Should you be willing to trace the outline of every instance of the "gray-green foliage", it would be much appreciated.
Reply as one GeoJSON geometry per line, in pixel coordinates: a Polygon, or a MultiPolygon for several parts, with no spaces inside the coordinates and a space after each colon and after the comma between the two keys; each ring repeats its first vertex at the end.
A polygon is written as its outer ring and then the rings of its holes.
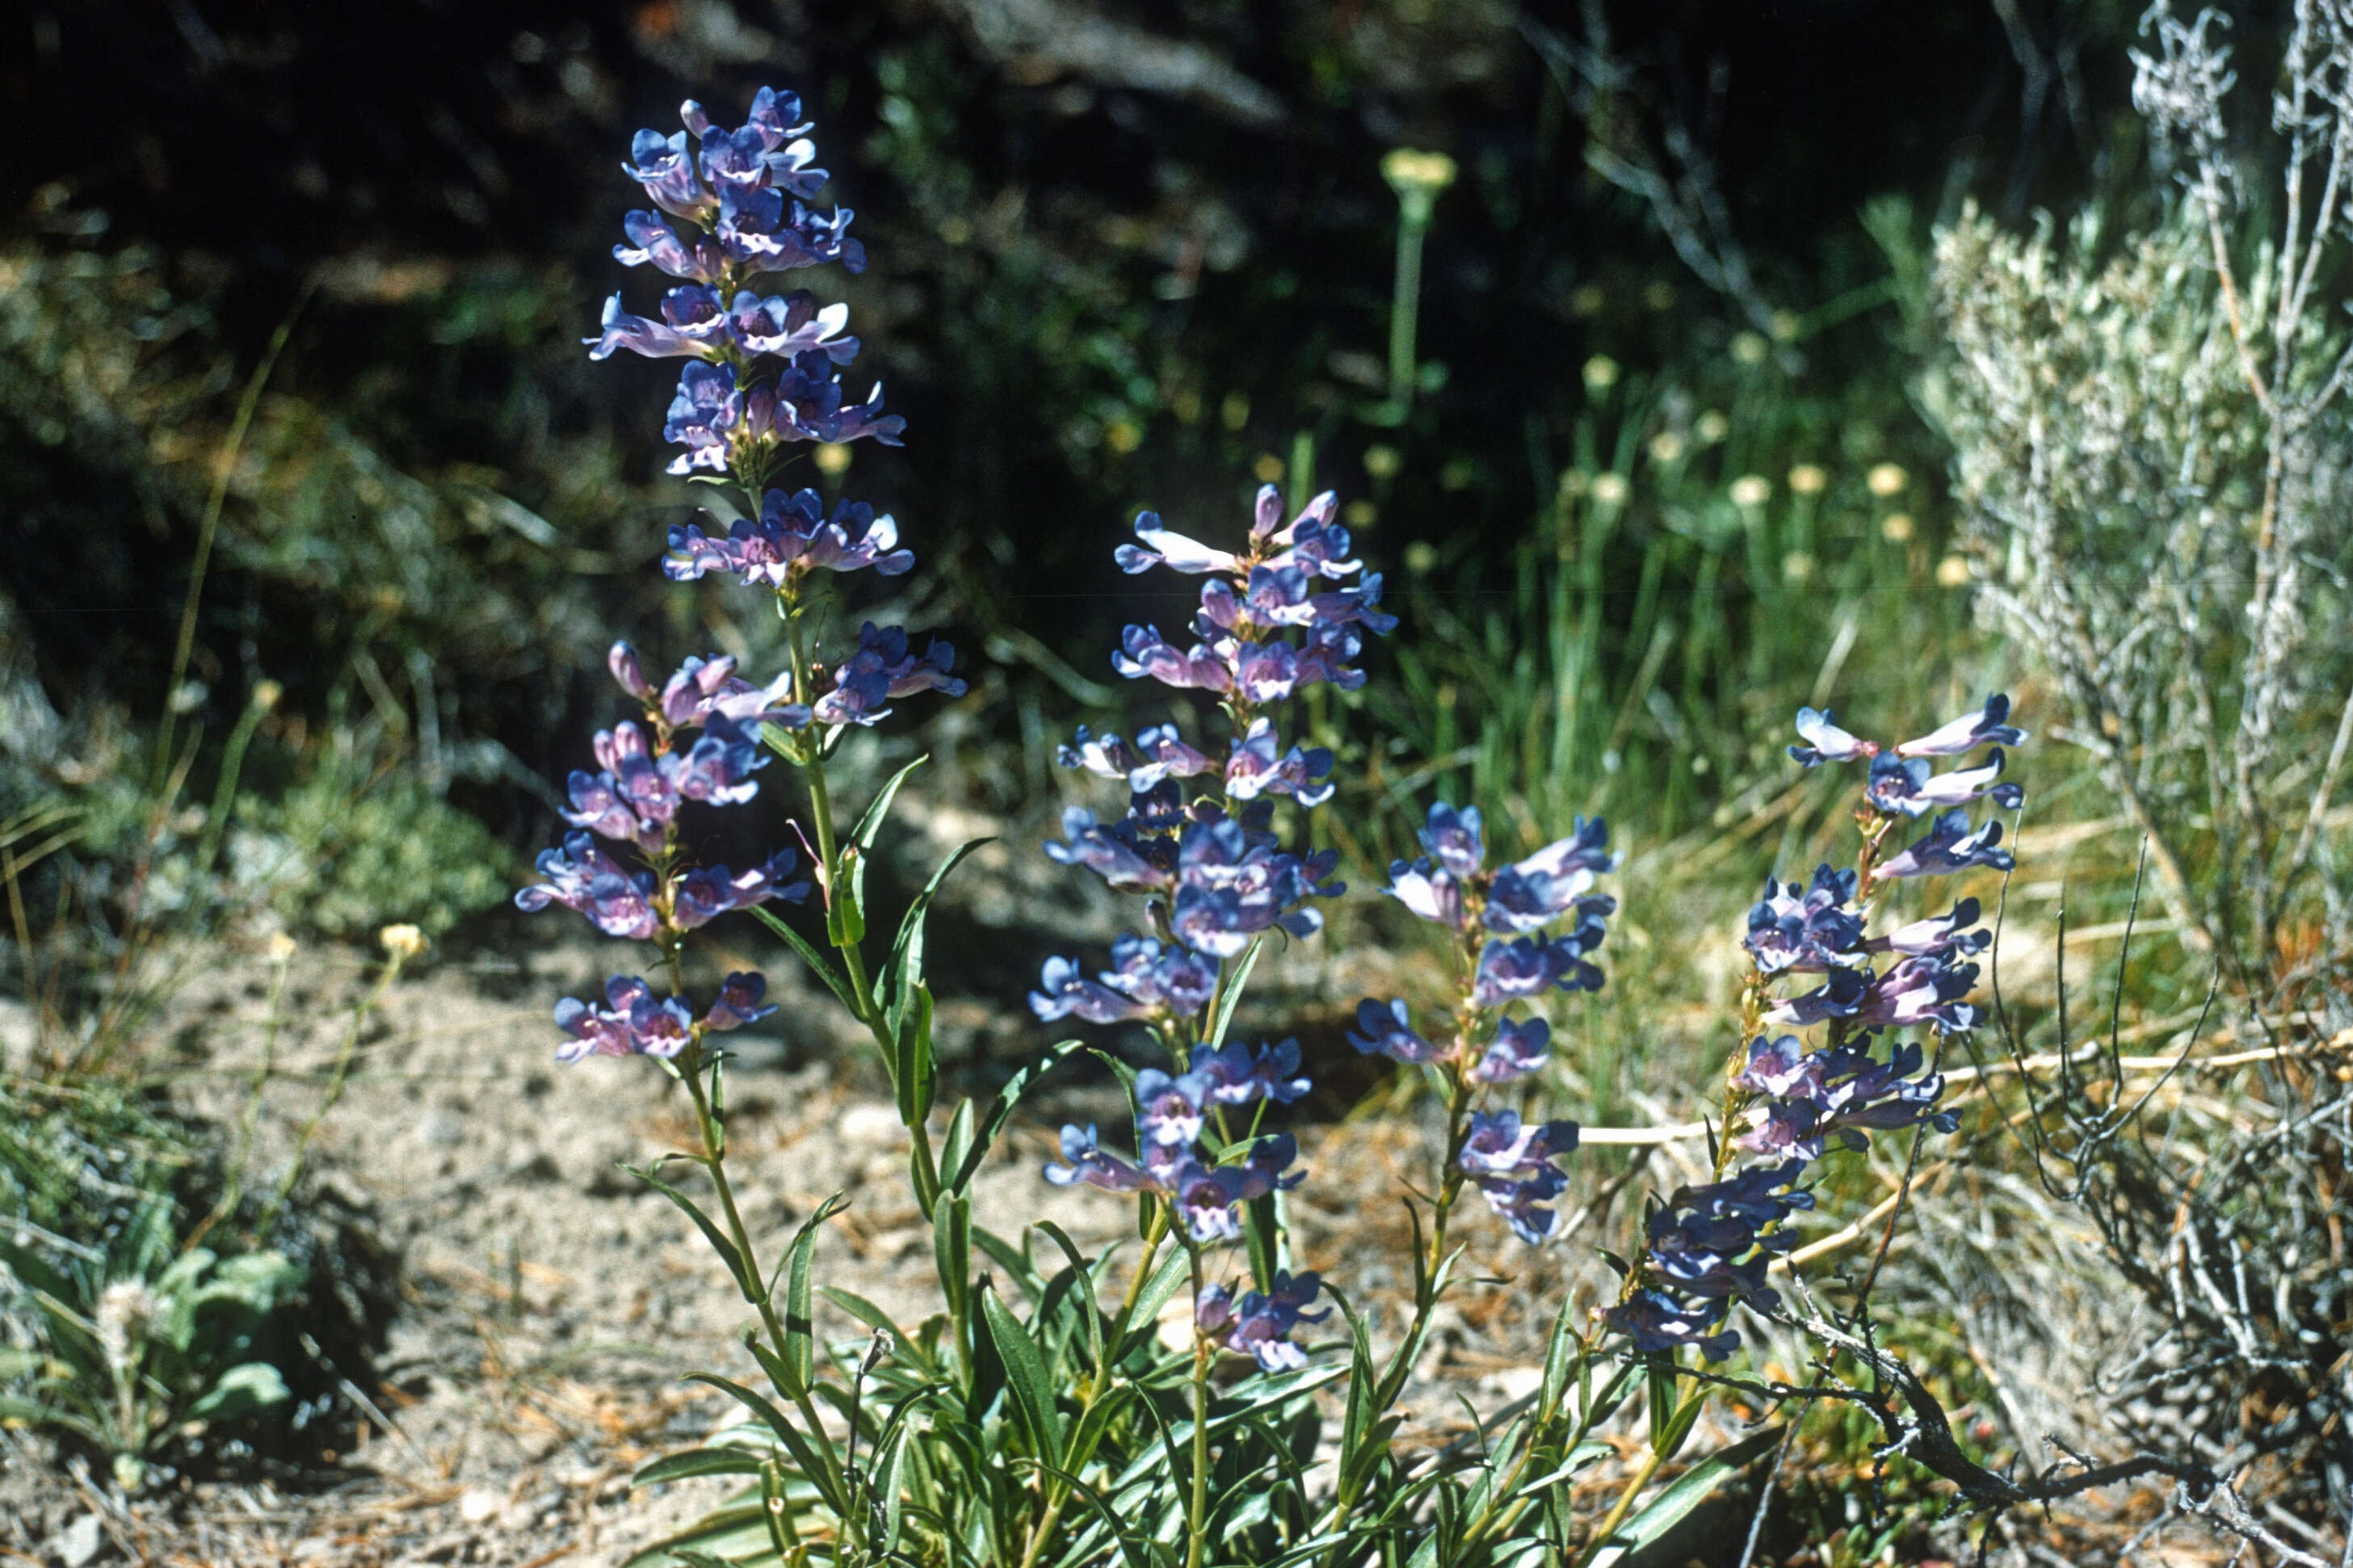
{"type": "Polygon", "coordinates": [[[120,1484],[136,1490],[158,1457],[199,1446],[211,1427],[290,1414],[289,1382],[270,1354],[293,1343],[281,1319],[307,1285],[307,1271],[276,1250],[196,1245],[184,1204],[187,1172],[201,1156],[187,1132],[105,1085],[0,1089],[0,1418],[58,1429],[111,1458],[120,1484]]]}
{"type": "Polygon", "coordinates": [[[2347,949],[2342,855],[2322,828],[2346,742],[2329,739],[2351,675],[2353,529],[2348,529],[2347,334],[2338,302],[2349,167],[2343,90],[2353,64],[2353,25],[2334,7],[2299,6],[2275,104],[2280,140],[2237,161],[2222,136],[2229,60],[2210,17],[2187,26],[2157,13],[2135,93],[2176,180],[2150,228],[2118,236],[2092,216],[2011,234],[1972,209],[1937,237],[1931,286],[1944,347],[1923,385],[1922,402],[1951,443],[1983,596],[2048,665],[2071,709],[2065,737],[2093,755],[2105,784],[2149,844],[2152,869],[2193,947],[2228,953],[2241,988],[2262,991],[2284,925],[2326,921],[2329,951],[2347,949]],[[2242,175],[2248,167],[2277,174],[2275,190],[2242,175]]]}

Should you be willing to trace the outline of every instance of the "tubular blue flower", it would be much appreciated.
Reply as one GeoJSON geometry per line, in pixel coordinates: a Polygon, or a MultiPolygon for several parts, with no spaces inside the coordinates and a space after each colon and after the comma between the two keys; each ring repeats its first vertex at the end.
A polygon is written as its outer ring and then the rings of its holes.
{"type": "Polygon", "coordinates": [[[793,683],[788,672],[763,689],[735,676],[733,656],[717,655],[707,659],[689,656],[648,705],[672,729],[712,724],[720,719],[746,728],[772,723],[786,728],[799,728],[809,721],[807,706],[785,702],[793,683]]]}
{"type": "Polygon", "coordinates": [[[1991,943],[1991,933],[1982,928],[1972,929],[1980,918],[1980,904],[1976,898],[1964,898],[1945,915],[1915,921],[1864,944],[1865,949],[1872,952],[1893,952],[1912,956],[1927,956],[1949,953],[1968,954],[1980,951],[1991,943]]]}
{"type": "Polygon", "coordinates": [[[837,725],[850,723],[871,726],[892,711],[881,702],[935,690],[951,698],[965,694],[966,683],[947,673],[955,660],[953,645],[934,638],[921,655],[912,653],[905,629],[862,624],[859,650],[836,671],[836,691],[816,703],[812,714],[820,722],[837,725]]]}
{"type": "Polygon", "coordinates": [[[882,387],[877,381],[862,403],[848,403],[829,354],[809,350],[786,359],[774,382],[756,388],[749,407],[750,427],[755,435],[786,440],[809,440],[837,444],[871,438],[883,445],[899,447],[905,422],[902,416],[882,414],[882,387]]]}
{"type": "Polygon", "coordinates": [[[1200,689],[1222,693],[1233,689],[1234,678],[1224,662],[1200,643],[1182,652],[1165,641],[1156,627],[1130,625],[1124,630],[1121,649],[1112,655],[1114,671],[1128,679],[1150,678],[1177,689],[1200,689]]]}
{"type": "Polygon", "coordinates": [[[1101,1025],[1120,1022],[1148,1015],[1152,1008],[1096,981],[1086,979],[1075,960],[1057,956],[1049,958],[1044,963],[1039,989],[1029,994],[1029,1003],[1040,1022],[1051,1022],[1072,1016],[1101,1025]]]}
{"type": "Polygon", "coordinates": [[[629,243],[614,247],[612,256],[624,266],[635,267],[649,263],[666,274],[691,281],[707,283],[718,281],[725,263],[716,246],[706,240],[689,247],[670,225],[656,213],[636,210],[625,215],[623,228],[629,243]]]}
{"type": "Polygon", "coordinates": [[[1863,949],[1863,920],[1847,906],[1854,895],[1856,878],[1853,870],[1834,870],[1827,864],[1818,866],[1810,887],[1801,891],[1799,884],[1778,885],[1768,877],[1763,899],[1751,907],[1744,945],[1761,973],[1767,975],[1825,970],[1857,961],[1863,949]]]}
{"type": "Polygon", "coordinates": [[[1205,754],[1183,741],[1175,725],[1164,724],[1139,730],[1134,747],[1142,759],[1125,775],[1131,789],[1138,793],[1147,792],[1166,779],[1194,777],[1214,771],[1216,764],[1205,754]]]}
{"type": "Polygon", "coordinates": [[[1220,959],[1238,956],[1256,935],[1279,927],[1293,937],[1310,937],[1323,927],[1321,912],[1301,907],[1307,898],[1338,896],[1345,885],[1324,881],[1337,863],[1337,852],[1322,852],[1303,857],[1275,851],[1270,835],[1256,837],[1240,822],[1221,814],[1187,827],[1179,839],[1176,889],[1170,914],[1171,929],[1187,947],[1220,959]]]}
{"type": "Polygon", "coordinates": [[[1985,796],[2002,810],[2017,810],[2023,802],[2020,786],[1995,782],[2005,767],[2005,752],[1996,747],[1981,766],[1934,776],[1929,761],[1884,754],[1873,759],[1865,799],[1875,809],[1889,815],[1898,813],[1915,818],[1936,809],[1956,807],[1985,796]]]}
{"type": "Polygon", "coordinates": [[[1528,1245],[1540,1245],[1557,1231],[1558,1214],[1548,1205],[1566,1190],[1566,1176],[1552,1160],[1577,1150],[1579,1130],[1574,1122],[1556,1120],[1538,1124],[1524,1124],[1516,1112],[1508,1109],[1494,1114],[1473,1112],[1457,1161],[1461,1169],[1475,1179],[1491,1208],[1528,1245]]]}
{"type": "Polygon", "coordinates": [[[1801,706],[1795,725],[1805,745],[1788,747],[1788,756],[1809,769],[1824,762],[1845,762],[1875,756],[1880,748],[1876,743],[1860,738],[1836,726],[1831,710],[1801,706]]]}
{"type": "Polygon", "coordinates": [[[684,446],[689,450],[672,461],[669,472],[683,475],[698,468],[723,472],[727,466],[730,437],[744,425],[746,407],[744,394],[738,389],[733,366],[697,362],[685,366],[664,428],[664,440],[684,446]]]}
{"type": "Polygon", "coordinates": [[[1922,1066],[1923,1054],[1917,1044],[1896,1046],[1887,1063],[1876,1062],[1866,1049],[1842,1048],[1801,1054],[1793,1037],[1755,1042],[1742,1083],[1774,1097],[1750,1112],[1748,1129],[1735,1140],[1739,1148],[1812,1160],[1831,1145],[1856,1150],[1866,1146],[1866,1132],[1929,1125],[1947,1133],[1957,1126],[1957,1117],[1936,1109],[1944,1081],[1936,1075],[1913,1076],[1922,1066]]]}
{"type": "Polygon", "coordinates": [[[697,869],[680,879],[673,895],[673,921],[680,929],[692,929],[728,911],[749,907],[773,900],[797,903],[806,899],[811,890],[808,881],[787,881],[797,858],[792,849],[779,850],[768,862],[736,874],[723,864],[697,869]]]}
{"type": "Polygon", "coordinates": [[[728,319],[714,291],[704,284],[691,283],[667,291],[662,302],[663,321],[656,322],[624,313],[618,291],[610,296],[602,313],[599,336],[581,340],[590,347],[590,359],[602,360],[622,347],[645,357],[697,357],[715,360],[723,351],[728,319]]]}
{"type": "Polygon", "coordinates": [[[686,1001],[675,996],[658,1000],[641,978],[618,975],[608,978],[605,1010],[570,998],[560,999],[554,1011],[555,1023],[575,1037],[573,1043],[558,1047],[556,1060],[569,1065],[589,1054],[675,1056],[694,1036],[694,1021],[686,1001]]]}
{"type": "Polygon", "coordinates": [[[1852,1018],[1863,1008],[1873,978],[1869,971],[1833,966],[1825,971],[1825,983],[1815,991],[1778,1001],[1764,1011],[1765,1021],[1787,1027],[1806,1028],[1833,1018],[1852,1018]]]}
{"type": "Polygon", "coordinates": [[[899,548],[896,523],[889,514],[877,517],[869,504],[845,500],[837,504],[828,522],[818,493],[805,489],[790,495],[774,489],[765,492],[760,519],[736,519],[724,538],[709,537],[696,525],[672,526],[663,569],[673,580],[692,580],[711,572],[737,572],[746,586],[786,587],[800,574],[818,569],[847,572],[871,567],[883,577],[902,575],[913,566],[913,552],[899,548]]]}
{"type": "Polygon", "coordinates": [[[1483,832],[1481,812],[1475,805],[1455,809],[1441,801],[1433,803],[1427,813],[1425,826],[1419,831],[1419,839],[1426,852],[1457,879],[1467,878],[1479,872],[1483,863],[1483,832]]]}
{"type": "Polygon", "coordinates": [[[1520,1020],[1505,1019],[1499,1024],[1496,1034],[1467,1075],[1472,1081],[1486,1084],[1504,1084],[1540,1071],[1549,1059],[1550,1037],[1549,1024],[1543,1017],[1520,1020]]]}
{"type": "Polygon", "coordinates": [[[862,244],[845,232],[854,215],[849,208],[839,208],[829,215],[818,212],[775,189],[728,185],[719,192],[717,216],[711,228],[722,252],[731,260],[751,272],[771,272],[839,261],[850,273],[863,272],[866,260],[862,244]]]}
{"type": "Polygon", "coordinates": [[[1366,998],[1357,1004],[1357,1031],[1348,1033],[1346,1039],[1362,1054],[1380,1054],[1405,1065],[1422,1065],[1438,1059],[1443,1053],[1411,1027],[1409,1010],[1402,998],[1384,1002],[1366,998]]]}
{"type": "Polygon", "coordinates": [[[1461,887],[1453,874],[1432,864],[1427,858],[1412,862],[1396,861],[1390,866],[1390,885],[1385,890],[1421,918],[1452,927],[1461,926],[1462,907],[1461,887]]]}
{"type": "Polygon", "coordinates": [[[764,1002],[767,985],[763,974],[745,971],[728,974],[702,1023],[705,1031],[729,1032],[768,1016],[778,1010],[775,1004],[764,1002]]]}
{"type": "Polygon", "coordinates": [[[1061,826],[1068,843],[1045,842],[1044,853],[1058,863],[1082,866],[1104,879],[1115,891],[1141,893],[1166,890],[1175,883],[1175,855],[1173,846],[1143,839],[1129,822],[1100,824],[1092,811],[1076,806],[1065,809],[1061,826]]]}
{"type": "Polygon", "coordinates": [[[747,354],[794,356],[811,352],[821,353],[835,366],[848,365],[861,346],[857,337],[842,335],[848,323],[849,306],[839,303],[819,308],[808,291],[797,291],[783,296],[762,296],[750,291],[739,291],[723,318],[725,330],[747,354]]]}
{"type": "Polygon", "coordinates": [[[1043,1178],[1053,1185],[1065,1186],[1082,1182],[1117,1193],[1141,1191],[1151,1184],[1143,1171],[1099,1150],[1096,1127],[1063,1126],[1060,1137],[1062,1164],[1050,1163],[1043,1168],[1043,1178]]]}
{"type": "Polygon", "coordinates": [[[517,907],[533,913],[554,902],[584,915],[608,936],[650,941],[659,927],[652,904],[653,878],[649,873],[630,873],[596,847],[587,832],[575,832],[565,836],[562,848],[543,851],[536,863],[543,882],[522,889],[514,895],[517,907]]]}
{"type": "Polygon", "coordinates": [[[1137,1074],[1133,1089],[1137,1102],[1139,1141],[1162,1146],[1189,1145],[1199,1138],[1211,1086],[1209,1077],[1198,1070],[1175,1076],[1157,1069],[1147,1068],[1137,1074]]]}
{"type": "Polygon", "coordinates": [[[1728,1330],[1710,1335],[1707,1330],[1721,1315],[1708,1305],[1683,1303],[1659,1289],[1646,1288],[1636,1290],[1627,1300],[1609,1309],[1605,1316],[1611,1326],[1628,1336],[1641,1351],[1672,1354],[1685,1346],[1695,1346],[1708,1361],[1719,1361],[1728,1356],[1741,1343],[1737,1332],[1728,1330]]]}
{"type": "Polygon", "coordinates": [[[1575,1122],[1561,1120],[1524,1124],[1517,1112],[1507,1108],[1497,1113],[1472,1112],[1459,1160],[1461,1170],[1473,1176],[1523,1177],[1534,1174],[1537,1168],[1555,1157],[1573,1152],[1577,1148],[1579,1129],[1575,1122]]]}
{"type": "Polygon", "coordinates": [[[1262,715],[1253,719],[1246,735],[1234,742],[1224,774],[1228,795],[1236,800],[1248,800],[1263,793],[1291,795],[1303,807],[1313,808],[1329,800],[1336,788],[1329,779],[1334,758],[1329,748],[1293,746],[1287,754],[1279,754],[1272,721],[1262,715]]]}
{"type": "Polygon", "coordinates": [[[1207,1005],[1216,989],[1219,972],[1216,963],[1182,947],[1135,935],[1114,938],[1109,952],[1114,968],[1099,975],[1103,983],[1147,1009],[1189,1017],[1207,1005]]]}
{"type": "Polygon", "coordinates": [[[1905,957],[1875,980],[1852,1018],[1866,1028],[1926,1025],[1940,1034],[1972,1029],[1979,1019],[1979,1010],[1966,1001],[1978,976],[1978,965],[1954,961],[1949,952],[1931,957],[1905,957]]]}
{"type": "MultiPolygon", "coordinates": [[[[1301,1322],[1318,1323],[1330,1316],[1330,1308],[1314,1312],[1304,1310],[1321,1293],[1320,1277],[1312,1271],[1294,1276],[1279,1270],[1269,1292],[1247,1291],[1238,1304],[1224,1308],[1222,1342],[1230,1350],[1251,1355],[1264,1372],[1296,1370],[1306,1365],[1306,1353],[1288,1338],[1301,1322]]],[[[1197,1323],[1202,1319],[1197,1308],[1197,1323]]]]}
{"type": "Polygon", "coordinates": [[[1480,1008],[1495,1008],[1554,987],[1569,991],[1599,990],[1604,981],[1601,970],[1582,958],[1587,947],[1579,935],[1544,940],[1526,937],[1509,942],[1489,940],[1482,949],[1473,983],[1472,1001],[1480,1008]]]}
{"type": "Polygon", "coordinates": [[[1057,747],[1057,764],[1066,768],[1086,771],[1103,778],[1126,781],[1132,771],[1143,765],[1139,755],[1119,734],[1109,732],[1098,736],[1083,725],[1076,728],[1072,741],[1057,747]]]}
{"type": "Polygon", "coordinates": [[[1236,570],[1239,559],[1229,552],[1215,549],[1187,536],[1165,530],[1157,513],[1146,511],[1138,514],[1134,525],[1143,546],[1122,544],[1114,555],[1123,570],[1131,575],[1140,574],[1155,565],[1166,564],[1175,570],[1193,575],[1236,570]]]}
{"type": "Polygon", "coordinates": [[[2010,704],[2006,694],[1989,694],[1980,711],[1962,715],[1920,737],[1899,744],[1894,750],[1906,758],[1959,756],[1985,744],[2016,747],[2029,739],[2027,733],[2007,723],[2010,704]]]}
{"type": "Polygon", "coordinates": [[[666,213],[700,222],[707,218],[715,204],[695,177],[694,160],[689,151],[686,132],[675,132],[666,137],[652,130],[639,130],[632,140],[632,163],[623,164],[624,172],[645,186],[649,198],[666,213]]]}
{"type": "Polygon", "coordinates": [[[1950,874],[1979,866],[2005,872],[2014,869],[2014,856],[1997,847],[2004,832],[2000,820],[1991,818],[1973,832],[1967,810],[1956,808],[1937,817],[1929,833],[1874,869],[1874,880],[1891,880],[1915,876],[1950,874]]]}
{"type": "Polygon", "coordinates": [[[1602,919],[1617,909],[1614,897],[1589,894],[1595,874],[1584,868],[1560,877],[1511,864],[1498,871],[1492,881],[1482,921],[1490,930],[1519,934],[1533,932],[1573,911],[1579,916],[1578,937],[1589,945],[1598,947],[1602,938],[1602,919]]]}
{"type": "Polygon", "coordinates": [[[704,721],[703,733],[684,754],[663,758],[679,796],[718,805],[740,804],[754,798],[758,786],[746,776],[767,764],[768,755],[754,735],[722,714],[712,714],[704,721]]]}
{"type": "Polygon", "coordinates": [[[1281,1104],[1293,1104],[1312,1090],[1311,1081],[1300,1075],[1301,1052],[1295,1037],[1261,1045],[1255,1050],[1236,1043],[1214,1049],[1197,1045],[1190,1057],[1189,1071],[1207,1079],[1209,1099],[1216,1104],[1239,1105],[1263,1099],[1281,1104]]]}

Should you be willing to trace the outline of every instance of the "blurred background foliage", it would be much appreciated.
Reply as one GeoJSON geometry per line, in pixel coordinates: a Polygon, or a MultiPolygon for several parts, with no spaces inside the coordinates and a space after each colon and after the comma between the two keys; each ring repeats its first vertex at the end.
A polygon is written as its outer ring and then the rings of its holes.
{"type": "Polygon", "coordinates": [[[1,806],[66,785],[97,796],[77,853],[106,865],[206,832],[202,804],[157,827],[106,789],[182,765],[148,755],[165,705],[205,738],[185,761],[190,800],[213,800],[227,738],[265,682],[283,692],[255,724],[216,868],[249,885],[231,904],[334,932],[412,917],[439,930],[497,900],[514,853],[550,832],[551,790],[607,706],[596,653],[617,629],[671,657],[712,643],[755,655],[765,635],[646,569],[690,501],[658,471],[664,365],[589,366],[574,343],[625,274],[606,254],[633,190],[611,165],[631,128],[670,125],[683,96],[731,103],[771,79],[807,91],[822,153],[877,260],[847,294],[911,444],[806,480],[897,512],[926,562],[904,608],[1001,667],[950,728],[980,747],[959,774],[998,809],[1048,789],[1050,736],[1123,702],[1101,661],[1121,621],[1176,613],[1111,567],[1108,545],[1144,504],[1205,533],[1227,526],[1260,481],[1334,486],[1409,622],[1358,726],[1361,853],[1386,856],[1416,799],[1475,790],[1535,835],[1575,810],[1633,813],[1654,841],[1698,827],[1757,773],[1792,701],[1825,694],[1905,710],[1981,662],[1951,559],[1941,450],[1905,396],[1921,346],[1901,324],[1932,219],[1975,193],[2006,215],[2095,192],[2131,142],[2118,6],[1631,5],[1576,12],[1404,0],[1321,6],[947,0],[853,8],[709,0],[572,6],[406,5],[320,13],[180,0],[18,12],[1,83],[24,137],[0,184],[0,630],[8,711],[1,806]],[[1446,153],[1460,171],[1429,228],[1409,407],[1387,382],[1398,204],[1380,159],[1404,144],[1446,153]],[[233,463],[185,683],[169,693],[171,637],[240,387],[288,323],[291,332],[233,463]],[[324,868],[273,887],[274,862],[324,868]]]}

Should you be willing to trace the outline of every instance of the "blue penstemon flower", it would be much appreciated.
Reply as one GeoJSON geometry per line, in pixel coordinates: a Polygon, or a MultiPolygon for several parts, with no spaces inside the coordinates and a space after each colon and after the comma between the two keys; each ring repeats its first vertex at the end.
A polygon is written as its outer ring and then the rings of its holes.
{"type": "Polygon", "coordinates": [[[1996,694],[1979,709],[1916,739],[1889,747],[1839,728],[1826,710],[1800,709],[1792,757],[1803,766],[1868,761],[1859,815],[1863,848],[1854,869],[1818,868],[1809,887],[1770,882],[1748,917],[1745,1060],[1727,1087],[1715,1182],[1678,1191],[1650,1217],[1647,1245],[1608,1319],[1642,1352],[1671,1354],[1686,1343],[1718,1361],[1738,1345],[1737,1332],[1719,1327],[1734,1300],[1771,1314],[1778,1298],[1763,1282],[1773,1257],[1790,1245],[1781,1224],[1813,1202],[1802,1185],[1811,1164],[1832,1150],[1863,1149],[1873,1130],[1954,1130],[1957,1118],[1937,1107],[1944,1086],[1917,1039],[1880,1044],[1882,1036],[1919,1029],[1939,1038],[1976,1025],[1974,955],[1989,943],[1977,898],[1869,936],[1876,905],[1894,885],[1916,877],[2012,867],[1996,820],[1973,827],[1964,803],[1982,797],[2010,810],[2023,804],[2020,787],[2000,781],[2005,753],[2028,738],[2009,722],[2009,699],[1996,694]],[[1940,810],[1925,837],[1883,859],[1882,847],[1902,822],[1940,810]],[[1981,745],[1992,747],[1982,763],[1937,775],[1926,758],[1965,756],[1981,745]],[[1820,1047],[1771,1029],[1823,1029],[1820,1047]],[[1775,995],[1775,986],[1799,976],[1810,988],[1775,995]],[[1759,1155],[1761,1162],[1734,1169],[1739,1153],[1759,1155]]]}

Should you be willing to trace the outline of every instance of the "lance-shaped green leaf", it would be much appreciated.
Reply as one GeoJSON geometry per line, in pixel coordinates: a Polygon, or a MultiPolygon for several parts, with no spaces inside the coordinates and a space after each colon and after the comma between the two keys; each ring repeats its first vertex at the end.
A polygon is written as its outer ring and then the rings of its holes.
{"type": "Polygon", "coordinates": [[[968,1192],[991,1145],[1008,1121],[1025,1094],[1064,1058],[1082,1046],[1082,1041],[1064,1040],[1047,1048],[1037,1060],[1016,1074],[993,1098],[983,1114],[967,1150],[955,1164],[947,1188],[955,1192],[968,1192]]]}
{"type": "Polygon", "coordinates": [[[763,906],[754,906],[750,912],[784,940],[811,971],[818,977],[853,1016],[861,1016],[858,1001],[848,980],[821,952],[772,911],[763,906]]]}
{"type": "Polygon", "coordinates": [[[691,1199],[648,1169],[625,1165],[621,1168],[665,1196],[691,1218],[730,1273],[746,1302],[755,1304],[760,1301],[759,1286],[735,1245],[691,1199]]]}
{"type": "Polygon", "coordinates": [[[1044,1361],[1029,1330],[991,1288],[981,1292],[982,1316],[1002,1361],[1014,1400],[1039,1455],[1052,1463],[1061,1460],[1064,1435],[1044,1361]]]}
{"type": "Polygon", "coordinates": [[[702,1383],[729,1394],[759,1417],[787,1452],[799,1474],[813,1485],[838,1517],[848,1518],[849,1503],[840,1477],[807,1437],[804,1436],[774,1404],[753,1390],[715,1373],[690,1373],[688,1381],[702,1383]]]}

